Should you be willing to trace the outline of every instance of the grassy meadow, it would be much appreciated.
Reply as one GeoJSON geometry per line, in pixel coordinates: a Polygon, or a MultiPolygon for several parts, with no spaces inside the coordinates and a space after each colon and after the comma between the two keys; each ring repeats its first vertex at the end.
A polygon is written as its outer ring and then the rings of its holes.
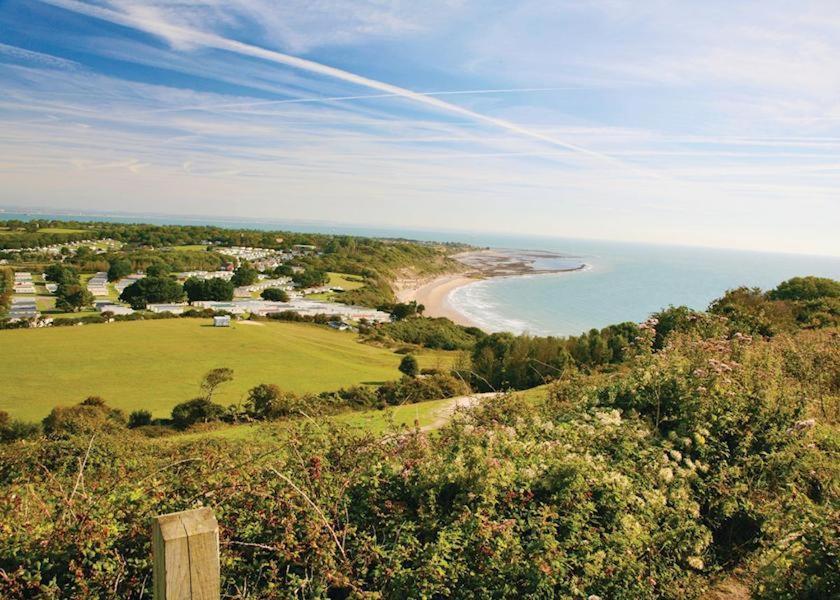
{"type": "MultiPolygon", "coordinates": [[[[221,387],[213,399],[224,404],[242,401],[248,389],[260,383],[274,383],[284,389],[297,392],[320,392],[360,383],[379,383],[400,377],[397,367],[402,357],[389,350],[359,343],[356,335],[307,324],[274,322],[236,323],[231,328],[213,328],[208,320],[190,319],[127,322],[71,327],[0,331],[0,409],[19,419],[36,420],[43,418],[54,406],[76,404],[91,394],[101,396],[112,406],[128,411],[145,408],[158,417],[168,416],[174,405],[197,396],[202,375],[212,368],[226,367],[234,369],[234,381],[221,387]]],[[[453,354],[427,352],[418,356],[422,367],[447,367],[453,359],[453,354]]]]}

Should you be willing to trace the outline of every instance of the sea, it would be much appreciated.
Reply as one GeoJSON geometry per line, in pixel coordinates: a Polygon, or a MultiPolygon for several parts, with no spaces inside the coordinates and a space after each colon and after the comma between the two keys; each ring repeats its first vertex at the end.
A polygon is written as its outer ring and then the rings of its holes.
{"type": "Polygon", "coordinates": [[[769,289],[794,276],[813,275],[840,279],[840,257],[815,256],[706,248],[483,233],[463,231],[436,231],[406,228],[370,227],[313,221],[251,220],[153,215],[52,214],[0,211],[0,219],[47,219],[190,225],[210,225],[223,227],[403,238],[426,241],[461,242],[476,246],[515,251],[529,250],[557,253],[563,262],[584,264],[584,269],[568,272],[487,279],[458,288],[447,298],[450,305],[487,331],[507,331],[537,335],[571,335],[625,321],[641,322],[654,312],[671,305],[702,310],[727,290],[741,286],[769,289]]]}

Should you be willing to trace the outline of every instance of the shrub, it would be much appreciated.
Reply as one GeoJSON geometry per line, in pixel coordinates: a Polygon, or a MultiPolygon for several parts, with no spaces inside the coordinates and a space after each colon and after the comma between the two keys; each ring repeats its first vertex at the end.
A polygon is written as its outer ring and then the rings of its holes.
{"type": "Polygon", "coordinates": [[[420,345],[430,348],[449,350],[457,350],[470,349],[475,345],[476,341],[485,335],[480,329],[460,326],[445,318],[409,318],[381,325],[376,332],[388,337],[394,341],[420,345]]]}
{"type": "Polygon", "coordinates": [[[285,290],[277,288],[269,288],[261,291],[261,298],[268,301],[285,302],[289,302],[289,294],[285,290]]]}
{"type": "Polygon", "coordinates": [[[278,386],[271,384],[261,384],[249,390],[248,397],[245,406],[246,413],[253,419],[270,420],[288,416],[292,414],[301,406],[302,402],[295,394],[282,391],[278,386]]]}
{"type": "Polygon", "coordinates": [[[186,280],[183,287],[189,302],[202,301],[229,301],[233,299],[234,293],[234,284],[221,278],[201,279],[192,277],[186,280]]]}
{"type": "Polygon", "coordinates": [[[139,427],[147,426],[152,424],[152,414],[147,410],[138,410],[132,412],[129,416],[128,423],[128,427],[133,429],[139,427]]]}
{"type": "Polygon", "coordinates": [[[222,406],[213,402],[206,398],[201,397],[176,405],[172,411],[172,420],[174,425],[180,429],[185,429],[197,423],[204,423],[219,420],[225,413],[225,408],[222,406]]]}
{"type": "Polygon", "coordinates": [[[419,373],[419,365],[417,359],[411,354],[407,354],[402,359],[399,366],[399,371],[409,377],[417,377],[419,373]]]}
{"type": "Polygon", "coordinates": [[[100,397],[89,397],[80,404],[70,407],[55,407],[42,422],[44,432],[51,437],[66,437],[80,435],[90,435],[96,433],[115,433],[125,428],[125,417],[121,410],[109,407],[100,397]]]}
{"type": "Polygon", "coordinates": [[[11,418],[9,414],[4,411],[0,411],[0,443],[6,443],[38,436],[41,430],[38,424],[25,422],[11,418]]]}

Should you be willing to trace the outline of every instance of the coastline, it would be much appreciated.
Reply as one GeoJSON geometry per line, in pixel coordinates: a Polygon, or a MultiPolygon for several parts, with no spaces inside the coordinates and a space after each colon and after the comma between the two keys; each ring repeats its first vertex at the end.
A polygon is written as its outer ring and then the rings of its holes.
{"type": "Polygon", "coordinates": [[[420,278],[407,276],[393,282],[397,298],[401,303],[414,301],[425,306],[425,315],[431,317],[445,317],[460,325],[471,327],[481,326],[460,311],[450,300],[452,293],[462,287],[480,281],[490,279],[561,273],[584,270],[587,265],[583,262],[573,265],[566,264],[547,267],[538,264],[546,260],[566,260],[570,258],[552,252],[485,249],[460,253],[452,256],[463,265],[464,270],[435,277],[420,278]]]}
{"type": "Polygon", "coordinates": [[[482,280],[480,278],[468,276],[465,272],[444,275],[430,279],[410,280],[401,280],[397,285],[396,296],[400,302],[409,302],[414,301],[425,306],[424,316],[435,317],[445,317],[460,325],[471,327],[476,327],[477,325],[453,306],[448,300],[451,293],[461,287],[482,280]]]}

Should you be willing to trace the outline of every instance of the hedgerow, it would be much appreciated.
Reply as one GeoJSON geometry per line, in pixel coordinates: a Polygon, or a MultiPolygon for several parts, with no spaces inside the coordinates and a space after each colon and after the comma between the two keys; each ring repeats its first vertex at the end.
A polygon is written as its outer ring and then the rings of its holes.
{"type": "Polygon", "coordinates": [[[381,437],[305,419],[248,441],[148,439],[130,431],[22,441],[0,447],[0,598],[148,598],[151,580],[149,521],[152,515],[204,505],[212,506],[221,524],[223,591],[232,598],[536,598],[685,599],[698,597],[714,580],[741,565],[751,573],[757,598],[831,598],[837,588],[838,443],[836,425],[820,415],[826,399],[837,396],[840,364],[834,329],[766,340],[737,336],[713,341],[677,334],[660,353],[645,352],[655,333],[646,327],[637,352],[620,373],[563,378],[538,405],[503,395],[457,417],[436,435],[406,429],[381,437]]]}

